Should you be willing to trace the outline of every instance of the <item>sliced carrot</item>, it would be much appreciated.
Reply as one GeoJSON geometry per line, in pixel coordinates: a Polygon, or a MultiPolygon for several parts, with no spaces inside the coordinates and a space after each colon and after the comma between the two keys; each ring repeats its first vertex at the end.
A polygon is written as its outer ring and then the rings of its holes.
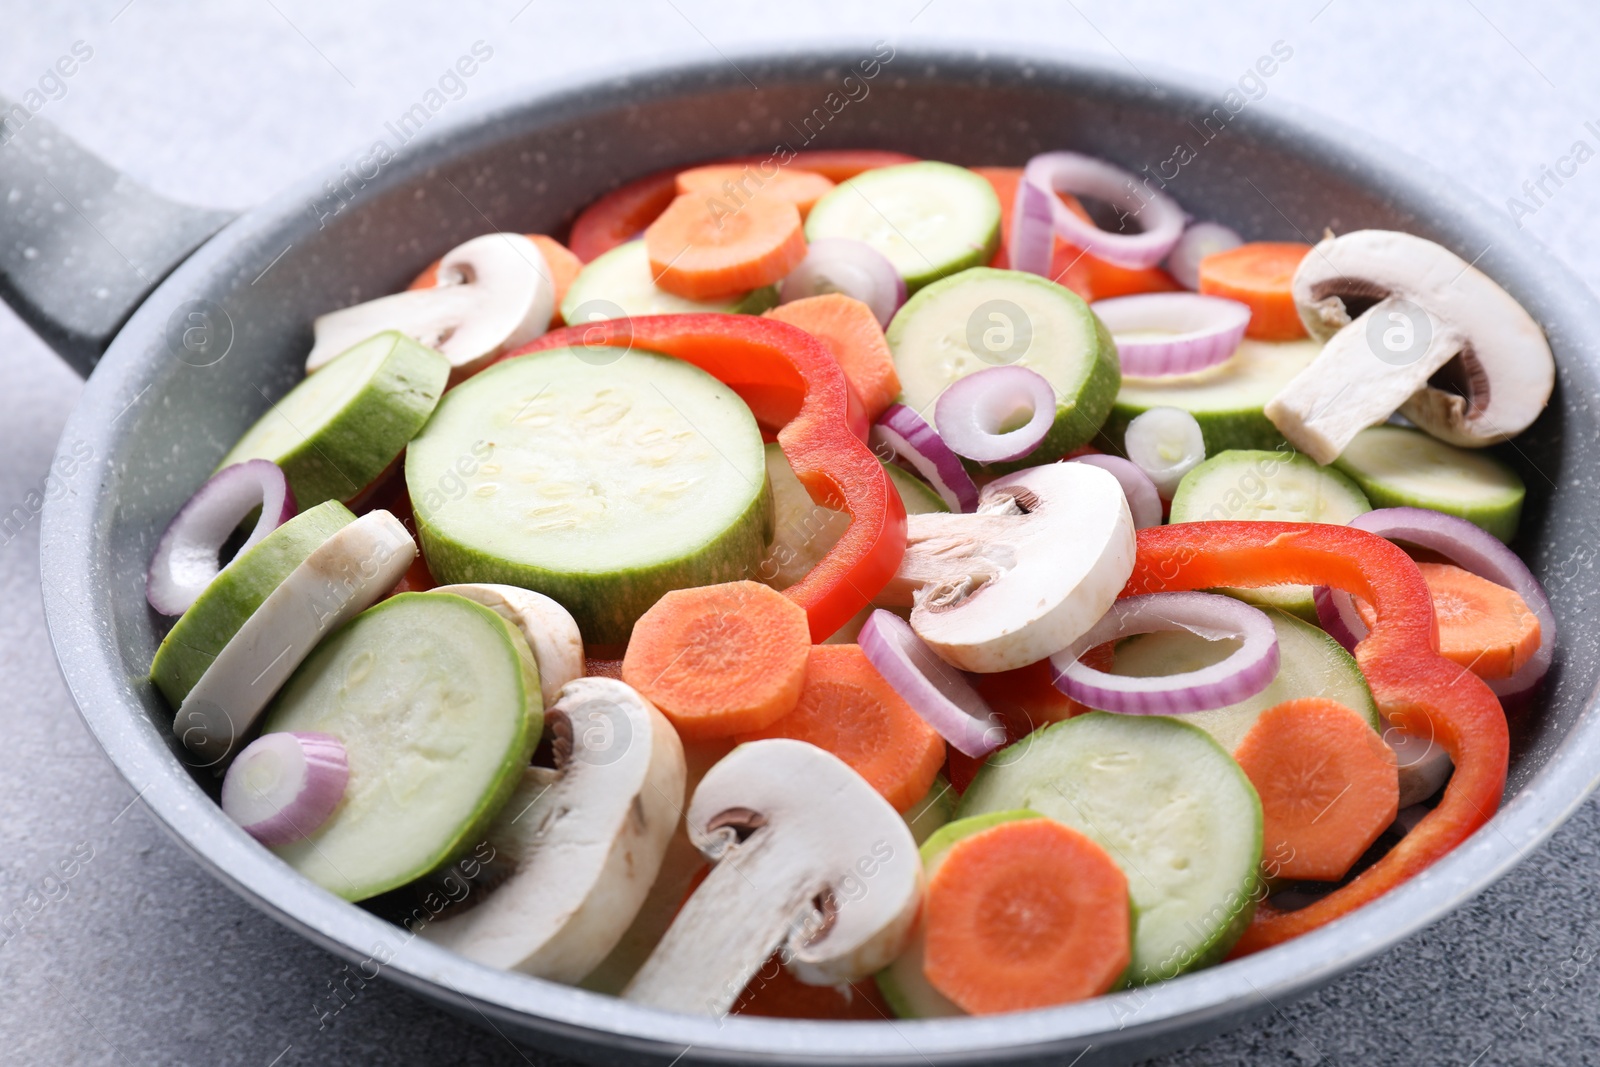
{"type": "Polygon", "coordinates": [[[837,183],[845,181],[865,171],[919,161],[918,157],[894,151],[870,149],[843,149],[839,150],[814,150],[797,152],[788,165],[805,169],[822,175],[837,183]]]}
{"type": "Polygon", "coordinates": [[[871,309],[863,302],[838,292],[796,300],[768,310],[764,315],[803,329],[822,340],[842,368],[846,379],[862,402],[869,422],[874,421],[898,398],[901,387],[883,331],[871,309]]]}
{"type": "Polygon", "coordinates": [[[762,1017],[848,1021],[882,1021],[894,1018],[891,1010],[871,979],[842,986],[814,986],[803,983],[793,976],[783,964],[781,951],[771,956],[744,989],[730,1011],[734,1014],[762,1017]]]}
{"type": "Polygon", "coordinates": [[[1300,263],[1311,250],[1309,245],[1298,243],[1253,242],[1203,258],[1199,266],[1199,292],[1237,300],[1249,306],[1252,313],[1246,332],[1248,337],[1268,341],[1288,341],[1304,337],[1308,334],[1296,308],[1291,288],[1292,278],[1300,263]]]}
{"type": "Polygon", "coordinates": [[[665,209],[677,195],[676,168],[649,175],[621,187],[591,203],[572,224],[567,245],[580,260],[587,263],[604,253],[639,236],[665,209]]]}
{"type": "Polygon", "coordinates": [[[1068,1003],[1103,994],[1114,987],[1131,962],[1131,916],[1126,876],[1103,849],[1084,835],[1051,819],[1039,818],[1002,823],[959,841],[945,854],[929,884],[924,902],[924,975],[937,990],[970,1014],[994,1014],[1068,1003]]]}
{"type": "MultiPolygon", "coordinates": [[[[558,309],[567,291],[583,265],[582,261],[561,243],[545,235],[528,233],[527,238],[539,248],[550,270],[556,306],[550,321],[552,329],[565,324],[558,309]]],[[[416,277],[409,286],[408,290],[431,288],[438,284],[438,268],[441,260],[435,260],[416,277]]]]}
{"type": "MultiPolygon", "coordinates": [[[[1541,631],[1538,618],[1516,592],[1451,564],[1435,562],[1417,563],[1431,593],[1438,624],[1440,653],[1483,679],[1507,679],[1524,665],[1540,647],[1541,631]]],[[[1357,599],[1356,606],[1370,630],[1376,624],[1376,612],[1364,601],[1357,599]]]]}
{"type": "Polygon", "coordinates": [[[814,172],[762,161],[757,163],[708,165],[680,172],[676,177],[679,196],[693,193],[709,199],[714,198],[730,209],[736,208],[746,201],[759,196],[779,199],[793,204],[804,218],[816,201],[836,186],[834,182],[814,172]]]}
{"type": "MultiPolygon", "coordinates": [[[[1088,301],[1147,292],[1176,291],[1182,287],[1166,272],[1156,267],[1137,269],[1123,267],[1084,252],[1057,237],[1053,246],[1050,278],[1088,301]]],[[[989,181],[1000,201],[1002,214],[1000,247],[990,266],[1008,270],[1009,260],[1006,248],[1017,186],[1023,175],[1022,168],[978,167],[972,170],[989,181]]],[[[1070,210],[1086,220],[1090,218],[1080,201],[1069,194],[1057,194],[1070,210]]]]}
{"type": "Polygon", "coordinates": [[[668,592],[636,622],[622,664],[622,679],[661,709],[685,740],[713,739],[763,729],[791,711],[800,697],[811,647],[807,614],[792,599],[752,580],[668,592]]]}
{"type": "Polygon", "coordinates": [[[770,738],[787,738],[809,742],[841,758],[900,812],[907,811],[926,795],[944,762],[945,741],[883,678],[857,644],[817,645],[811,648],[802,691],[794,708],[765,729],[741,734],[740,742],[770,738]]]}
{"type": "Polygon", "coordinates": [[[1263,811],[1263,856],[1271,858],[1272,877],[1338,881],[1396,817],[1398,806],[1398,778],[1395,754],[1359,713],[1333,700],[1315,697],[1286,701],[1263,712],[1234,752],[1235,758],[1256,789],[1263,811]]]}
{"type": "Polygon", "coordinates": [[[789,202],[758,197],[726,210],[698,195],[678,196],[644,232],[653,277],[662,289],[690,299],[710,299],[739,293],[775,283],[794,269],[805,256],[806,244],[799,211],[789,202]]]}

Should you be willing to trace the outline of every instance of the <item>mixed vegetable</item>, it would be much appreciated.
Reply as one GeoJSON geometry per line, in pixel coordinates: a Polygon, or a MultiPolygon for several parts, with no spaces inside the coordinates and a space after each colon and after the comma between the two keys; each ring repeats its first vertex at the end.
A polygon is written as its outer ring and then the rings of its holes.
{"type": "Polygon", "coordinates": [[[566,246],[546,235],[485,234],[449,250],[405,291],[320,316],[304,379],[247,431],[154,546],[147,599],[173,622],[149,669],[193,761],[218,772],[222,809],[303,876],[476,961],[680,1011],[868,1019],[998,1013],[1066,1004],[1267,948],[1330,923],[1420,872],[1478,829],[1499,805],[1509,759],[1506,708],[1533,698],[1556,653],[1555,621],[1544,591],[1512,550],[1525,491],[1518,474],[1485,449],[1527,428],[1550,399],[1554,358],[1536,322],[1495,282],[1437,244],[1403,233],[1358,230],[1309,245],[1246,241],[1100,159],[1053,151],[1017,168],[967,168],[873,150],[722,161],[649,176],[601,197],[574,221],[566,246]],[[1118,209],[1122,230],[1100,228],[1079,196],[1118,209]]]}

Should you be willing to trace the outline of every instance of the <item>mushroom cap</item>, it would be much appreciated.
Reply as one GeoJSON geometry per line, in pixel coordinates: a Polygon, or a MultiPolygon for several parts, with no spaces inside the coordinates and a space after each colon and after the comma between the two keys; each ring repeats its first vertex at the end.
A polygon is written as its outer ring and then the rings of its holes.
{"type": "Polygon", "coordinates": [[[546,723],[556,736],[557,770],[531,766],[486,836],[497,854],[513,861],[513,874],[461,913],[436,920],[422,928],[423,936],[479,962],[564,982],[578,982],[609,954],[629,927],[649,891],[678,822],[685,781],[685,761],[681,742],[663,715],[631,687],[612,678],[586,677],[567,683],[546,713],[546,723]]]}
{"type": "Polygon", "coordinates": [[[1105,614],[1131,575],[1135,552],[1135,528],[1122,486],[1110,472],[1084,463],[1050,463],[1002,478],[985,486],[975,515],[939,514],[910,517],[906,572],[922,578],[910,619],[914,631],[947,661],[964,670],[987,673],[1014,669],[1040,660],[1071,643],[1105,614]]]}
{"type": "Polygon", "coordinates": [[[1442,351],[1422,340],[1416,344],[1418,359],[1426,346],[1432,366],[1416,369],[1428,377],[1454,358],[1459,393],[1423,382],[1398,409],[1429,434],[1456,445],[1478,448],[1510,438],[1528,427],[1548,403],[1554,384],[1554,357],[1539,325],[1508,292],[1471,264],[1431,240],[1396,231],[1364,230],[1322,240],[1303,260],[1291,284],[1300,316],[1313,337],[1326,342],[1347,329],[1382,334],[1389,320],[1352,322],[1351,305],[1388,300],[1402,328],[1454,335],[1442,351]],[[1427,312],[1427,324],[1404,308],[1406,302],[1427,312]]]}
{"type": "Polygon", "coordinates": [[[309,374],[373,334],[393,329],[446,355],[459,378],[481,367],[496,356],[544,334],[554,310],[554,288],[549,267],[539,247],[522,234],[496,233],[474,238],[454,248],[440,260],[437,286],[389,295],[318,316],[314,325],[315,342],[305,367],[309,374]]]}
{"type": "Polygon", "coordinates": [[[739,834],[765,834],[774,844],[759,873],[777,883],[786,878],[811,887],[811,895],[833,900],[820,923],[792,934],[787,946],[790,971],[809,984],[834,984],[866,977],[892,962],[909,934],[921,898],[922,874],[917,848],[905,821],[859,774],[833,754],[806,742],[782,738],[743,743],[706,773],[685,816],[690,841],[707,856],[734,858],[748,878],[763,884],[740,851],[739,834]]]}

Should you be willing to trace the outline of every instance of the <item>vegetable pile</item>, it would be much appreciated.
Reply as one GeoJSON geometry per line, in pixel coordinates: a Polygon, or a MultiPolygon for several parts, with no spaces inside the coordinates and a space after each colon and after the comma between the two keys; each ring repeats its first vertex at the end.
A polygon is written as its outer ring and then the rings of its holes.
{"type": "Polygon", "coordinates": [[[1555,618],[1542,588],[1514,551],[1524,484],[1490,449],[1530,426],[1552,393],[1554,358],[1538,326],[1504,289],[1444,248],[1411,234],[1358,230],[1309,245],[1247,241],[1102,160],[1052,151],[1018,168],[968,168],[874,150],[723,161],[649,176],[603,196],[579,214],[568,236],[486,233],[447,251],[404,291],[320,316],[302,382],[259,417],[154,545],[147,600],[173,622],[150,667],[190,762],[216,772],[223,810],[304,877],[473,960],[678,1011],[859,1019],[990,1014],[1060,1005],[1213,965],[1323,927],[1417,874],[1480,828],[1500,804],[1508,763],[1507,708],[1532,702],[1556,655],[1555,618]],[[1111,204],[1142,228],[1101,229],[1077,197],[1111,204]]]}

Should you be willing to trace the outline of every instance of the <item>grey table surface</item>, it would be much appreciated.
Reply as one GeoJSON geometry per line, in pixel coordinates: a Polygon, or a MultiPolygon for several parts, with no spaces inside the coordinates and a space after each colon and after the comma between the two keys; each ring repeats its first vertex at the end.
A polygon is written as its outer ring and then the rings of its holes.
{"type": "MultiPolygon", "coordinates": [[[[476,40],[494,52],[467,89],[475,98],[578,72],[617,71],[660,56],[705,57],[792,36],[931,41],[964,48],[1019,42],[1103,53],[1137,70],[1172,68],[1231,82],[1276,40],[1294,49],[1269,93],[1344,121],[1451,174],[1504,211],[1523,201],[1522,225],[1594,286],[1600,269],[1591,221],[1600,209],[1600,163],[1526,194],[1523,189],[1583,142],[1600,148],[1600,104],[1600,6],[1491,0],[1240,0],[1199,6],[1094,0],[978,3],[973,0],[788,0],[777,8],[693,0],[474,0],[470,3],[283,0],[230,0],[204,5],[157,0],[98,0],[49,6],[9,2],[0,39],[0,91],[18,98],[79,41],[93,56],[53,91],[42,113],[157,191],[199,203],[240,209],[367,143],[476,40]]],[[[443,1014],[384,983],[371,984],[337,1016],[325,1013],[341,963],[264,918],[212,880],[150,820],[81,726],[55,665],[42,617],[36,523],[0,543],[0,1063],[30,1064],[554,1064],[554,1058],[443,1014]]],[[[1569,1064],[1600,1062],[1600,902],[1600,806],[1591,800],[1549,843],[1471,905],[1309,998],[1273,1006],[1265,1021],[1154,1063],[1569,1064]]],[[[0,513],[39,488],[80,382],[3,308],[0,315],[0,513]]]]}

